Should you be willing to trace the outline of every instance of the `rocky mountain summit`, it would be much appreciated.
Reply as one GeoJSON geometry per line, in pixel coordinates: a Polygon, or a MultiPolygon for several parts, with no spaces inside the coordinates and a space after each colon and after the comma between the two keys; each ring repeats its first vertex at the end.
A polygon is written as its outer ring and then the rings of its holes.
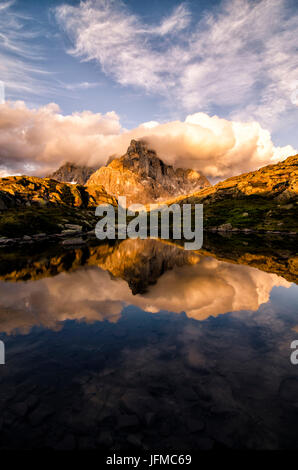
{"type": "Polygon", "coordinates": [[[114,159],[106,166],[99,169],[91,176],[87,182],[87,188],[101,184],[109,194],[116,196],[126,196],[128,203],[141,203],[145,204],[150,202],[159,201],[174,196],[191,193],[200,189],[211,186],[206,177],[199,172],[194,170],[181,168],[175,169],[170,165],[165,164],[156,154],[154,150],[148,149],[147,144],[142,141],[132,140],[126,152],[122,157],[114,159]]]}
{"type": "Polygon", "coordinates": [[[92,167],[84,166],[80,166],[70,162],[66,162],[57,170],[47,177],[57,181],[62,182],[76,184],[85,185],[87,181],[90,177],[97,169],[92,167]]]}
{"type": "Polygon", "coordinates": [[[110,164],[96,171],[89,179],[87,185],[63,183],[53,179],[24,176],[5,177],[0,179],[0,239],[4,237],[16,238],[40,233],[47,234],[58,234],[65,229],[65,224],[80,225],[87,231],[94,230],[97,219],[95,215],[95,207],[106,203],[117,206],[116,195],[126,195],[128,203],[137,202],[145,204],[158,201],[169,204],[176,203],[200,203],[204,205],[204,230],[218,231],[223,233],[232,231],[289,233],[294,235],[298,233],[298,155],[290,157],[283,161],[252,172],[230,178],[213,186],[198,172],[191,170],[175,169],[171,166],[165,164],[144,143],[133,140],[126,154],[113,160],[110,164]]]}

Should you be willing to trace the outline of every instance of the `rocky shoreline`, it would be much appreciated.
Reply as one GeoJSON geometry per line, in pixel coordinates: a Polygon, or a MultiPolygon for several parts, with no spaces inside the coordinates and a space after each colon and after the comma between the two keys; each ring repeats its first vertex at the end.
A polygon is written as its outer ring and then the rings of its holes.
{"type": "Polygon", "coordinates": [[[32,235],[25,235],[21,237],[0,237],[0,247],[4,246],[28,244],[38,243],[42,242],[51,241],[55,241],[55,240],[64,245],[77,245],[87,243],[91,239],[97,238],[94,230],[86,232],[84,232],[82,226],[77,225],[73,224],[65,224],[65,229],[60,233],[53,234],[39,233],[32,235]]]}
{"type": "Polygon", "coordinates": [[[211,232],[220,232],[227,233],[225,232],[241,233],[250,234],[248,233],[263,234],[279,234],[295,236],[297,235],[297,231],[291,231],[269,230],[264,230],[266,229],[259,230],[247,228],[241,228],[233,227],[231,224],[227,223],[228,224],[223,224],[218,227],[209,227],[205,229],[204,230],[204,231],[211,232]]]}
{"type": "MultiPolygon", "coordinates": [[[[92,240],[96,239],[95,230],[84,232],[81,226],[72,224],[66,224],[65,229],[60,233],[53,234],[39,233],[32,235],[25,235],[21,237],[0,237],[0,248],[13,245],[18,245],[38,243],[51,242],[56,241],[63,245],[67,245],[72,246],[85,244],[92,240]]],[[[246,228],[241,229],[239,228],[234,228],[228,224],[224,224],[218,227],[214,227],[204,228],[204,232],[213,232],[225,234],[247,234],[280,235],[289,236],[293,237],[297,236],[297,232],[291,231],[265,230],[257,230],[246,228]]]]}

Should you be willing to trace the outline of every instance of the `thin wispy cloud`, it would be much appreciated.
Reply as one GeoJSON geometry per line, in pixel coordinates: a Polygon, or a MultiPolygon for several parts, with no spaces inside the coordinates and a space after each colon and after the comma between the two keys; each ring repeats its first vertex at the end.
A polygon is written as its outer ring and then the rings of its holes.
{"type": "Polygon", "coordinates": [[[100,84],[99,82],[81,82],[77,83],[73,83],[61,84],[62,89],[63,87],[67,90],[75,91],[76,90],[85,90],[93,88],[96,88],[101,85],[100,84]]]}
{"type": "Polygon", "coordinates": [[[15,1],[9,1],[0,4],[0,80],[4,83],[7,94],[17,97],[25,94],[40,95],[49,90],[49,83],[44,83],[48,78],[48,73],[43,65],[44,57],[41,49],[36,41],[40,34],[38,29],[32,30],[32,18],[25,14],[18,13],[11,8],[15,6],[15,1]],[[30,21],[30,27],[27,26],[30,21]]]}
{"type": "Polygon", "coordinates": [[[278,117],[295,106],[291,100],[291,95],[298,71],[297,37],[298,15],[292,9],[290,0],[224,0],[216,10],[205,15],[196,22],[187,4],[181,4],[169,15],[156,24],[146,24],[141,17],[131,12],[123,3],[113,0],[88,0],[76,6],[66,4],[56,8],[56,18],[73,42],[73,48],[68,52],[87,61],[94,60],[100,63],[103,71],[121,85],[139,87],[150,93],[160,94],[176,107],[189,111],[200,110],[209,111],[222,106],[235,119],[257,119],[263,124],[272,126],[278,117]]]}
{"type": "Polygon", "coordinates": [[[123,85],[136,85],[148,91],[166,92],[168,83],[171,78],[175,57],[170,62],[167,40],[169,35],[178,34],[187,26],[189,14],[186,7],[178,7],[170,17],[164,19],[160,24],[151,26],[144,24],[138,16],[128,12],[121,2],[113,0],[84,1],[78,6],[64,5],[56,8],[56,18],[69,34],[74,43],[74,48],[68,51],[74,55],[79,56],[86,60],[97,60],[101,65],[105,73],[113,76],[116,81],[123,85]],[[157,51],[153,48],[153,43],[158,40],[157,51]]]}
{"type": "Polygon", "coordinates": [[[297,113],[298,93],[298,58],[296,40],[298,16],[293,7],[293,0],[229,0],[217,5],[216,9],[206,9],[204,15],[199,17],[190,10],[191,2],[178,5],[163,18],[157,10],[148,23],[119,0],[90,0],[60,5],[54,12],[60,26],[60,34],[56,21],[48,23],[52,9],[43,16],[36,15],[34,19],[37,29],[32,30],[32,19],[25,9],[20,10],[20,3],[0,0],[0,83],[5,82],[8,100],[5,104],[0,88],[0,175],[21,173],[40,174],[50,173],[65,160],[95,166],[105,164],[109,156],[123,154],[132,138],[145,138],[164,161],[173,165],[199,169],[213,180],[252,170],[297,153],[297,142],[285,146],[289,133],[276,145],[268,128],[281,116],[287,127],[290,113],[297,113]],[[64,46],[67,35],[71,39],[72,48],[68,52],[76,58],[66,56],[64,46]],[[134,128],[127,130],[127,116],[134,128]],[[95,68],[83,61],[95,61],[95,68]],[[39,29],[45,25],[43,40],[39,29]],[[154,95],[154,109],[150,108],[152,95],[154,95]],[[172,105],[173,112],[163,104],[172,105]],[[45,104],[52,100],[59,104],[45,104]],[[44,67],[49,66],[51,74],[44,67]]]}

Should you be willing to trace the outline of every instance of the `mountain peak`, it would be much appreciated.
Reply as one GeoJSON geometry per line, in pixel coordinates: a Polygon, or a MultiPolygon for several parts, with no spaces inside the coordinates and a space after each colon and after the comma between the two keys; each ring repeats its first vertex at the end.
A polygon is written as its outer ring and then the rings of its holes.
{"type": "Polygon", "coordinates": [[[119,196],[126,195],[128,203],[146,203],[158,201],[168,198],[173,195],[186,194],[201,189],[210,185],[209,181],[199,172],[195,170],[179,168],[175,170],[173,166],[165,164],[157,155],[155,150],[149,148],[145,141],[132,139],[125,155],[111,161],[107,166],[101,168],[92,175],[88,180],[87,185],[95,185],[99,184],[103,185],[107,192],[115,196],[119,196]]]}
{"type": "Polygon", "coordinates": [[[156,157],[157,159],[156,151],[148,147],[148,143],[146,141],[142,140],[138,140],[132,139],[125,155],[124,156],[132,157],[137,156],[142,157],[146,156],[147,157],[156,157]]]}
{"type": "Polygon", "coordinates": [[[54,172],[50,175],[48,177],[57,181],[61,182],[78,184],[85,185],[90,176],[98,169],[82,165],[78,165],[72,162],[67,161],[63,164],[54,172]]]}
{"type": "Polygon", "coordinates": [[[148,147],[146,142],[142,140],[138,140],[132,139],[129,146],[127,150],[127,154],[137,153],[140,154],[143,152],[148,150],[148,147]]]}

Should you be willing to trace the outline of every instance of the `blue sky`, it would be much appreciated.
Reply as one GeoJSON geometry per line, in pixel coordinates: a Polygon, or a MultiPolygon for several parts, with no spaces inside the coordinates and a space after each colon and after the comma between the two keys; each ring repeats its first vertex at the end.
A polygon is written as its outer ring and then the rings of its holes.
{"type": "MultiPolygon", "coordinates": [[[[10,86],[10,81],[6,81],[6,98],[13,100],[21,99],[32,105],[41,105],[53,101],[57,102],[65,114],[86,109],[96,112],[107,112],[113,109],[120,115],[123,125],[130,128],[136,126],[141,122],[160,119],[178,118],[186,114],[184,110],[178,110],[175,105],[166,104],[157,91],[151,92],[138,87],[121,85],[108,74],[104,73],[100,64],[97,60],[85,61],[67,52],[72,48],[73,44],[55,17],[57,8],[64,5],[79,6],[80,1],[45,0],[38,2],[31,0],[15,0],[6,12],[7,16],[16,16],[17,20],[23,31],[33,33],[33,37],[28,37],[25,42],[32,51],[36,57],[24,58],[24,62],[29,63],[34,68],[40,69],[42,73],[28,73],[24,81],[32,79],[32,92],[10,86]]],[[[154,24],[160,22],[162,18],[166,18],[181,2],[170,0],[160,1],[156,0],[144,1],[134,0],[125,2],[127,13],[137,15],[148,24],[154,24]]],[[[203,0],[190,3],[195,20],[199,18],[207,12],[211,5],[216,5],[218,1],[203,0]]],[[[13,69],[9,75],[13,75],[13,69]]]]}
{"type": "Polygon", "coordinates": [[[204,113],[229,120],[245,122],[256,121],[265,129],[269,130],[275,145],[298,147],[297,119],[298,115],[298,57],[297,44],[298,22],[298,0],[191,0],[184,2],[173,0],[83,0],[45,0],[38,2],[31,0],[0,0],[0,78],[5,84],[7,101],[23,100],[28,107],[39,107],[55,101],[64,115],[89,110],[103,114],[114,111],[120,119],[122,128],[131,129],[146,121],[167,122],[177,120],[184,121],[186,117],[195,113],[204,113]]]}

